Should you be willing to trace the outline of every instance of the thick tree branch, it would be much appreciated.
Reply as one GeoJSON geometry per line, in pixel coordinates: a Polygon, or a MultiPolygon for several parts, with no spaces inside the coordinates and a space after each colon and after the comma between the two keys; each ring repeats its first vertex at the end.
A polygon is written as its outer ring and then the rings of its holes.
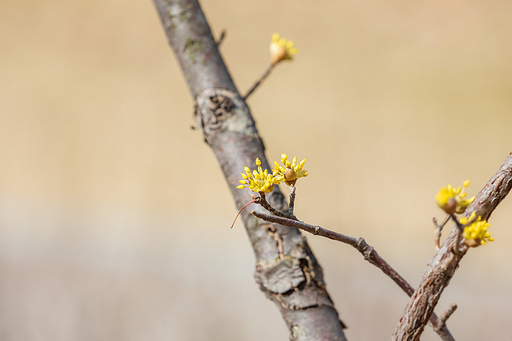
{"type": "MultiPolygon", "coordinates": [[[[419,340],[425,325],[430,317],[443,291],[448,285],[461,260],[468,250],[466,244],[458,239],[459,230],[456,226],[448,236],[445,242],[428,265],[423,275],[420,285],[413,295],[393,335],[392,340],[403,340],[414,341],[419,340]]],[[[484,220],[488,220],[494,210],[510,191],[512,187],[512,153],[485,186],[478,194],[473,202],[466,211],[464,216],[468,217],[474,212],[484,220]]]]}
{"type": "MultiPolygon", "coordinates": [[[[204,139],[212,149],[222,169],[238,208],[252,200],[248,190],[235,189],[244,166],[253,163],[257,156],[261,160],[263,168],[271,169],[264,154],[264,147],[249,109],[237,90],[219,52],[217,45],[197,0],[154,0],[165,31],[182,69],[196,105],[195,116],[197,127],[202,127],[204,139]]],[[[338,314],[325,288],[322,270],[304,238],[297,229],[256,219],[248,212],[243,212],[242,216],[256,256],[256,266],[255,277],[263,292],[278,305],[291,333],[290,340],[346,340],[338,314]]],[[[276,185],[276,190],[268,196],[267,200],[279,210],[286,211],[287,205],[285,198],[276,185]]]]}

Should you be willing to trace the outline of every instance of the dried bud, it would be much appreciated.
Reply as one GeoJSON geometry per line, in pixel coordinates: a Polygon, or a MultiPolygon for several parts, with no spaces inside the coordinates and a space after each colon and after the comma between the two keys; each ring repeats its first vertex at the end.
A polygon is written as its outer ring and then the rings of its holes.
{"type": "Polygon", "coordinates": [[[477,247],[481,245],[481,239],[468,239],[470,240],[465,240],[466,245],[469,247],[477,247]]]}
{"type": "Polygon", "coordinates": [[[456,199],[452,197],[447,200],[446,204],[442,207],[444,211],[448,214],[453,215],[455,212],[457,208],[457,203],[456,199]]]}

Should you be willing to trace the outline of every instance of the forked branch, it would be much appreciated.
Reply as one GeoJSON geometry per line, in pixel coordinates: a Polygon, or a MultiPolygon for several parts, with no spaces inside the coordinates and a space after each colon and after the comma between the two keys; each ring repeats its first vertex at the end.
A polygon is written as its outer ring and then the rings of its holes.
{"type": "MultiPolygon", "coordinates": [[[[459,240],[460,229],[455,227],[451,232],[443,245],[436,254],[427,267],[418,288],[414,293],[393,335],[392,340],[403,341],[418,341],[428,320],[433,313],[442,293],[449,283],[461,260],[468,250],[467,245],[459,240]],[[452,251],[457,249],[457,255],[452,251]]],[[[494,210],[507,195],[510,191],[512,186],[512,153],[478,194],[472,204],[466,209],[465,216],[469,218],[473,212],[484,220],[488,220],[494,210]]]]}

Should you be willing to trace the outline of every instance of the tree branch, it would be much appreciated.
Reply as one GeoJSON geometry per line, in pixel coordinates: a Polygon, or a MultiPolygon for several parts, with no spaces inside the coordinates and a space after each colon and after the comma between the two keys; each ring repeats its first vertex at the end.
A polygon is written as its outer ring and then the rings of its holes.
{"type": "MultiPolygon", "coordinates": [[[[252,163],[258,156],[264,168],[270,169],[264,154],[264,145],[259,135],[249,109],[237,90],[222,58],[205,17],[197,0],[154,0],[157,9],[169,41],[181,66],[195,103],[195,124],[203,129],[203,137],[214,153],[220,165],[238,208],[250,201],[249,191],[235,189],[241,172],[245,165],[252,163]]],[[[277,224],[271,224],[257,219],[247,212],[243,212],[242,216],[256,256],[255,277],[262,291],[277,304],[290,330],[290,340],[346,340],[343,330],[343,325],[325,287],[322,270],[304,238],[297,229],[277,224]]],[[[273,206],[283,212],[287,211],[287,203],[283,195],[277,187],[267,198],[273,206]]]]}
{"type": "Polygon", "coordinates": [[[261,84],[270,74],[273,69],[277,64],[270,64],[269,66],[263,74],[253,85],[248,91],[246,95],[243,97],[246,101],[248,98],[261,84]]]}
{"type": "MultiPolygon", "coordinates": [[[[344,235],[340,233],[317,226],[311,225],[297,220],[279,216],[275,216],[253,211],[252,214],[263,220],[297,228],[307,232],[334,240],[347,244],[357,249],[363,255],[364,259],[381,270],[391,279],[410,297],[415,291],[412,286],[393,268],[382,258],[372,246],[368,245],[364,239],[360,237],[356,238],[344,235]]],[[[430,324],[433,328],[444,341],[455,341],[446,326],[446,321],[455,309],[449,314],[445,314],[446,318],[440,322],[437,316],[433,313],[430,319],[430,324]]]]}
{"type": "MultiPolygon", "coordinates": [[[[456,226],[451,232],[442,246],[428,265],[423,275],[420,285],[413,295],[393,335],[392,340],[403,340],[414,341],[419,340],[425,326],[440,298],[443,291],[448,285],[461,260],[469,249],[462,240],[457,245],[459,230],[456,226]],[[457,250],[457,256],[452,250],[457,250]]],[[[473,202],[466,211],[464,216],[468,217],[474,212],[484,220],[488,220],[494,210],[510,191],[512,187],[512,153],[485,186],[478,194],[473,202]]]]}

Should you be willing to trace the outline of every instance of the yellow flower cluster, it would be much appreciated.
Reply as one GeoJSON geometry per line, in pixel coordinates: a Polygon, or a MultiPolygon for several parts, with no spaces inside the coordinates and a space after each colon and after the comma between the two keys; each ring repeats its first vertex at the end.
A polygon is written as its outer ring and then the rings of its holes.
{"type": "MultiPolygon", "coordinates": [[[[439,207],[452,216],[456,213],[461,214],[465,212],[467,207],[474,201],[475,197],[469,199],[465,199],[466,195],[464,191],[469,185],[469,179],[463,183],[463,188],[459,187],[456,189],[451,186],[441,188],[441,189],[436,196],[436,201],[439,207]]],[[[495,240],[491,236],[491,234],[486,230],[491,226],[488,222],[476,216],[474,211],[469,218],[464,217],[460,218],[459,223],[462,225],[470,224],[464,227],[463,236],[467,245],[471,247],[476,247],[495,240]]]]}
{"type": "Polygon", "coordinates": [[[441,188],[441,189],[436,196],[436,200],[439,207],[447,213],[451,215],[455,213],[462,214],[466,209],[473,201],[475,197],[466,200],[465,198],[467,194],[463,191],[469,186],[469,179],[463,183],[463,190],[460,186],[456,189],[449,185],[446,187],[441,188]]]}
{"type": "Polygon", "coordinates": [[[255,192],[262,192],[269,193],[273,191],[273,185],[279,183],[275,177],[271,174],[269,174],[267,168],[263,171],[261,167],[261,161],[256,157],[256,164],[258,167],[258,171],[254,170],[251,175],[251,171],[248,167],[244,167],[245,173],[241,173],[243,180],[238,181],[243,185],[237,186],[238,189],[248,188],[255,192]]]}
{"type": "Polygon", "coordinates": [[[280,183],[283,182],[290,186],[294,186],[298,178],[309,176],[307,170],[302,170],[305,163],[305,158],[297,165],[297,159],[295,156],[292,162],[288,161],[288,158],[286,154],[281,154],[281,162],[284,166],[284,167],[275,162],[275,166],[273,171],[273,175],[277,178],[280,183]]]}
{"type": "Polygon", "coordinates": [[[289,162],[286,154],[282,154],[281,161],[283,163],[284,167],[275,162],[275,167],[271,175],[266,168],[264,171],[261,166],[261,162],[258,157],[255,162],[259,169],[251,171],[248,167],[244,167],[245,173],[241,173],[243,180],[240,180],[241,185],[237,186],[238,189],[248,188],[254,192],[261,192],[268,193],[272,192],[274,185],[277,185],[283,182],[290,186],[294,186],[297,180],[302,177],[306,177],[309,173],[303,169],[305,163],[305,159],[298,164],[297,163],[297,159],[295,156],[292,163],[289,162]]]}
{"type": "Polygon", "coordinates": [[[475,220],[475,212],[468,218],[464,217],[460,219],[460,223],[464,225],[473,220],[475,221],[470,225],[464,228],[463,236],[466,240],[466,245],[473,247],[486,244],[488,242],[494,241],[494,238],[492,238],[490,233],[486,230],[491,226],[487,221],[483,220],[479,217],[475,220]]]}
{"type": "Polygon", "coordinates": [[[279,32],[272,35],[269,51],[270,49],[271,63],[274,65],[281,61],[286,60],[292,60],[294,56],[298,53],[298,48],[293,47],[294,43],[293,40],[288,40],[284,38],[280,38],[279,32]]]}

